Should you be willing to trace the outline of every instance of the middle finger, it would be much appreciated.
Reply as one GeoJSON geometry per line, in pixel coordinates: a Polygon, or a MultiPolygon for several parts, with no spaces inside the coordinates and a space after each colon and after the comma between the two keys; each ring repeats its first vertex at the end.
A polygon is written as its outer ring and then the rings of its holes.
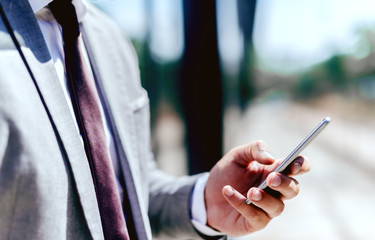
{"type": "Polygon", "coordinates": [[[280,173],[275,172],[270,174],[267,178],[267,183],[270,188],[280,193],[282,199],[289,199],[294,198],[298,194],[300,189],[298,181],[297,181],[293,178],[284,175],[280,173]]]}

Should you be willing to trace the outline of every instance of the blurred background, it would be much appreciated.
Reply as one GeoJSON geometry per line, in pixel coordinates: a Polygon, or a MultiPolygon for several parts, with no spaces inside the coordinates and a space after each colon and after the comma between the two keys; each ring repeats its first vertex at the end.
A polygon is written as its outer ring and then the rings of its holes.
{"type": "Polygon", "coordinates": [[[161,168],[173,175],[192,174],[209,170],[222,155],[232,147],[259,139],[266,141],[273,155],[278,158],[283,158],[326,116],[331,116],[332,122],[326,129],[303,153],[311,158],[312,168],[310,173],[297,178],[301,184],[301,192],[297,198],[289,201],[282,216],[275,219],[263,230],[251,235],[237,239],[352,239],[375,239],[375,122],[375,4],[370,0],[317,0],[311,1],[289,0],[204,0],[97,0],[92,2],[114,19],[124,32],[124,36],[132,41],[138,54],[143,86],[147,89],[151,104],[152,142],[156,160],[161,168]]]}

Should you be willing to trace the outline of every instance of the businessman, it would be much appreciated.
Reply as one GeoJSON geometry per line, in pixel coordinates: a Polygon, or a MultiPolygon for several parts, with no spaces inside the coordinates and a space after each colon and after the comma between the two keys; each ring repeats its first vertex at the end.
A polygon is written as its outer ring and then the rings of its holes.
{"type": "Polygon", "coordinates": [[[80,0],[40,0],[1,0],[0,36],[0,239],[150,239],[154,236],[163,239],[225,238],[226,235],[239,236],[251,233],[265,227],[270,220],[282,213],[285,199],[293,198],[298,194],[299,184],[292,176],[310,171],[309,159],[302,157],[297,158],[285,175],[273,173],[267,177],[268,186],[281,193],[279,197],[272,196],[254,187],[268,175],[279,163],[269,154],[265,143],[258,141],[232,149],[217,163],[209,173],[178,178],[168,176],[157,169],[150,150],[149,109],[147,94],[141,87],[136,55],[131,45],[111,21],[91,5],[80,0]],[[253,204],[246,204],[247,197],[253,204]]]}

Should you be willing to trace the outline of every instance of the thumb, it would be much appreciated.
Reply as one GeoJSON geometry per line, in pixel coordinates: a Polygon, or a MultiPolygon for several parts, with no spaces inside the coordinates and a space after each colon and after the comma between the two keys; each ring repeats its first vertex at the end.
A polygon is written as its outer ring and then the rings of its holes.
{"type": "Polygon", "coordinates": [[[238,159],[241,159],[243,164],[248,164],[253,161],[256,161],[263,164],[271,164],[275,162],[275,158],[269,153],[267,144],[263,141],[259,140],[243,146],[237,149],[238,153],[241,157],[238,159]]]}

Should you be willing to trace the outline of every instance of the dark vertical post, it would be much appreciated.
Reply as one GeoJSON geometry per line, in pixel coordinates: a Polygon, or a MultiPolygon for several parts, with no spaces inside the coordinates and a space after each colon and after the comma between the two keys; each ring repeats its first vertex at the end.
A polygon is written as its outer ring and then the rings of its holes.
{"type": "Polygon", "coordinates": [[[222,152],[222,117],[223,113],[222,92],[222,84],[219,63],[216,22],[216,0],[184,0],[184,16],[185,50],[181,72],[180,93],[183,111],[186,122],[186,131],[189,166],[189,173],[192,174],[210,170],[213,165],[221,158],[222,152]]]}
{"type": "Polygon", "coordinates": [[[237,0],[239,25],[244,37],[243,39],[244,49],[243,57],[241,63],[239,75],[239,100],[242,111],[247,106],[248,101],[254,97],[256,93],[255,85],[252,76],[252,67],[254,59],[253,40],[252,41],[255,16],[256,0],[237,0]]]}
{"type": "Polygon", "coordinates": [[[150,48],[152,23],[154,16],[152,11],[154,4],[152,0],[146,0],[145,5],[145,11],[147,16],[146,21],[146,28],[147,28],[145,41],[142,47],[142,54],[140,64],[142,84],[145,89],[147,90],[150,101],[150,105],[151,123],[151,130],[154,131],[155,126],[157,117],[159,104],[161,96],[162,87],[162,79],[160,75],[160,69],[155,61],[152,56],[152,53],[150,48]]]}

